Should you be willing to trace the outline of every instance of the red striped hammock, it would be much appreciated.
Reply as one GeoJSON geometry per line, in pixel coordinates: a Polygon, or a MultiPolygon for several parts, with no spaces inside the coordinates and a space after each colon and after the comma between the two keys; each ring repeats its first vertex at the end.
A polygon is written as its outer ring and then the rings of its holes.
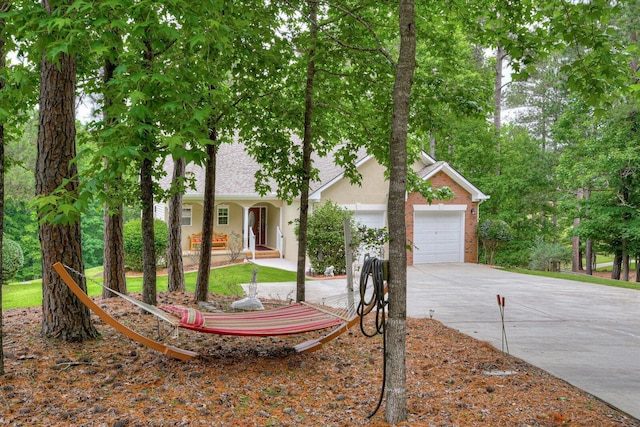
{"type": "Polygon", "coordinates": [[[179,319],[178,327],[205,333],[210,333],[222,335],[249,336],[271,336],[297,334],[335,327],[348,323],[345,319],[331,313],[303,303],[298,303],[263,311],[223,313],[216,313],[202,312],[194,308],[178,306],[164,306],[159,308],[179,319]]]}

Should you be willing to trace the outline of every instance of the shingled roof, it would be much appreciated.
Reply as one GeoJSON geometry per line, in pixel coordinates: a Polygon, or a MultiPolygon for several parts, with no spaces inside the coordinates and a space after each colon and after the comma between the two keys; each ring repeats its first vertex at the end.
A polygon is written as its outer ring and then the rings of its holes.
{"type": "MultiPolygon", "coordinates": [[[[217,153],[216,176],[216,198],[262,198],[255,190],[255,174],[261,166],[245,151],[243,143],[238,142],[221,144],[217,153]]],[[[311,193],[342,174],[344,169],[336,165],[332,156],[319,157],[313,155],[313,164],[319,171],[319,181],[312,182],[310,186],[311,193]]],[[[194,176],[196,184],[196,189],[188,188],[184,197],[191,198],[203,197],[205,172],[203,167],[190,163],[186,168],[187,173],[194,176]]],[[[174,167],[172,159],[166,159],[164,167],[168,174],[159,183],[164,188],[168,188],[171,181],[171,175],[174,167]]],[[[275,197],[275,190],[264,197],[275,197]]],[[[366,157],[366,153],[362,150],[358,158],[366,157]]],[[[272,182],[272,189],[276,188],[272,182]]]]}

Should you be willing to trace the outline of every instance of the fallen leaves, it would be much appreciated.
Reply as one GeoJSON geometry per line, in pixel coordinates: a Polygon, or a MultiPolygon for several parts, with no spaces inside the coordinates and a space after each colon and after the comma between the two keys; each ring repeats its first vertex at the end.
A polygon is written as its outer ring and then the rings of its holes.
{"type": "MultiPolygon", "coordinates": [[[[373,418],[365,418],[377,405],[382,379],[382,345],[380,337],[367,339],[355,328],[312,354],[294,354],[291,347],[314,336],[310,334],[289,337],[249,338],[208,335],[182,330],[177,338],[168,340],[172,345],[197,351],[202,357],[190,362],[179,362],[139,346],[93,318],[102,335],[98,340],[81,343],[67,343],[42,338],[39,334],[40,308],[5,311],[4,331],[6,373],[0,380],[0,425],[25,426],[55,426],[59,425],[108,426],[384,426],[384,405],[373,418]]],[[[409,418],[405,426],[640,426],[638,422],[582,391],[518,359],[504,355],[488,344],[471,338],[430,319],[407,319],[407,386],[409,418]]],[[[158,333],[154,318],[141,314],[122,300],[96,298],[99,304],[126,324],[152,338],[158,333]]],[[[192,295],[160,294],[161,303],[189,304],[192,295]]],[[[230,300],[212,295],[212,300],[225,309],[230,300]]]]}

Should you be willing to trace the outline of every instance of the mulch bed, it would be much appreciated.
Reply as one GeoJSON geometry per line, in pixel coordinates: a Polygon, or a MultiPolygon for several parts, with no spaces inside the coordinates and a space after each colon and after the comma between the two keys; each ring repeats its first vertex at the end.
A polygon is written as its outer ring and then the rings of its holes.
{"type": "MultiPolygon", "coordinates": [[[[8,310],[4,312],[5,374],[0,379],[0,425],[15,426],[317,426],[384,426],[384,406],[370,419],[366,418],[378,402],[382,371],[382,342],[380,337],[366,339],[357,327],[313,354],[296,354],[291,351],[292,346],[314,336],[310,334],[291,337],[257,338],[226,337],[183,331],[170,344],[200,352],[201,358],[188,362],[179,362],[137,345],[94,318],[94,324],[101,334],[100,339],[81,343],[68,343],[40,337],[40,308],[8,310]]],[[[407,319],[407,351],[408,421],[401,426],[628,426],[640,427],[640,423],[584,392],[519,359],[505,355],[487,343],[475,340],[431,319],[407,319]]],[[[151,337],[156,335],[155,319],[117,298],[104,299],[96,297],[97,303],[127,325],[151,337]]],[[[192,295],[159,293],[159,304],[191,304],[192,295]]],[[[231,298],[212,295],[211,300],[221,308],[228,308],[231,298]]]]}

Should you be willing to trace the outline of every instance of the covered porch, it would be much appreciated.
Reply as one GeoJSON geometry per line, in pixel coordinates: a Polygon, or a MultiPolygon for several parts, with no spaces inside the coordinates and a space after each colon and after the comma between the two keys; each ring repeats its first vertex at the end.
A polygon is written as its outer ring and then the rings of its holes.
{"type": "MultiPolygon", "coordinates": [[[[221,199],[216,201],[214,212],[214,234],[212,242],[212,262],[217,263],[228,261],[233,259],[278,258],[283,257],[285,241],[283,231],[283,215],[282,202],[277,200],[229,200],[221,199]]],[[[189,200],[185,197],[182,214],[182,237],[183,259],[185,265],[192,265],[197,263],[200,255],[198,238],[201,237],[201,226],[204,206],[201,200],[189,200]]]]}

